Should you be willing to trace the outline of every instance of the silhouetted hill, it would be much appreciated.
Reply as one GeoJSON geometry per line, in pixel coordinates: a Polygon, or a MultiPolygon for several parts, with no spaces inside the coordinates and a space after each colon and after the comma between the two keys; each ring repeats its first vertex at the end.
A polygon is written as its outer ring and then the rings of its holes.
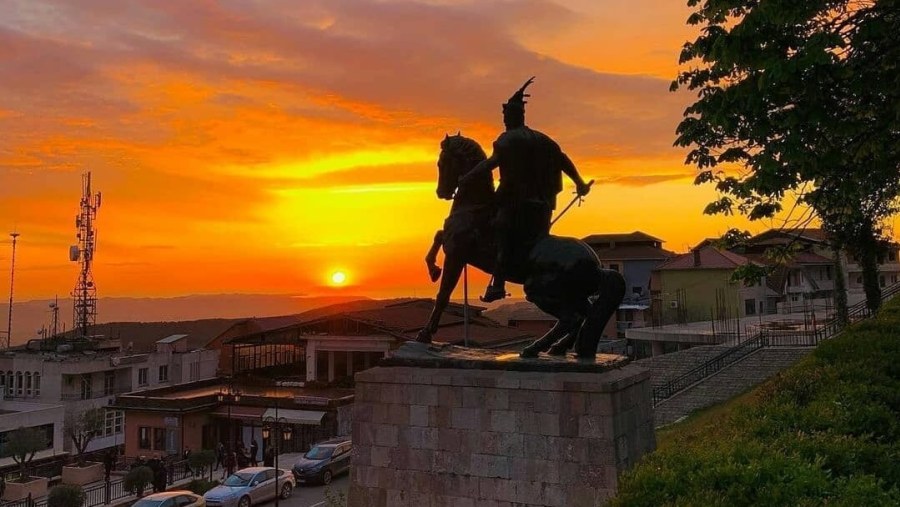
{"type": "MultiPolygon", "coordinates": [[[[222,321],[241,318],[299,314],[320,307],[369,299],[359,296],[340,296],[308,297],[281,295],[221,294],[217,295],[195,295],[167,298],[101,298],[98,303],[98,323],[154,322],[161,325],[176,323],[183,328],[186,321],[222,321]]],[[[12,344],[19,344],[38,336],[38,331],[43,327],[49,327],[51,318],[50,306],[51,300],[35,300],[14,303],[12,344]]],[[[60,331],[72,328],[72,303],[70,299],[60,299],[60,331]]],[[[219,325],[214,322],[197,323],[195,333],[205,336],[209,330],[213,330],[219,325]]],[[[118,328],[98,328],[96,334],[108,334],[114,337],[123,330],[118,328]]],[[[0,306],[0,329],[5,329],[8,304],[0,306]]],[[[147,333],[155,336],[168,331],[162,328],[156,331],[148,328],[147,333]]],[[[169,334],[190,333],[181,329],[169,334]]]]}

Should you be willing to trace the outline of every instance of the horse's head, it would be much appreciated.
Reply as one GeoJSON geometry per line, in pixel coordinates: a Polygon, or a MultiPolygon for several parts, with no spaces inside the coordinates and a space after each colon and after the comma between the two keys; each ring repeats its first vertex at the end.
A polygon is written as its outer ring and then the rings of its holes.
{"type": "MultiPolygon", "coordinates": [[[[441,151],[438,161],[438,183],[436,192],[439,199],[451,200],[456,192],[459,178],[475,167],[480,162],[487,158],[479,143],[458,133],[454,136],[446,135],[441,144],[441,151]]],[[[492,181],[488,173],[488,182],[492,181]]]]}

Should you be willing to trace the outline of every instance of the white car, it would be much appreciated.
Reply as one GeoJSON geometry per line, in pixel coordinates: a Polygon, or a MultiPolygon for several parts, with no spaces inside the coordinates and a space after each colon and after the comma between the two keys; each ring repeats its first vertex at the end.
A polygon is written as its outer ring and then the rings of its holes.
{"type": "Polygon", "coordinates": [[[176,490],[157,493],[145,496],[134,503],[132,507],[205,507],[206,503],[204,497],[187,490],[179,491],[176,490]]]}
{"type": "Polygon", "coordinates": [[[290,497],[295,486],[295,479],[289,471],[267,467],[248,467],[240,470],[231,475],[220,485],[206,492],[203,496],[207,507],[248,507],[275,498],[277,492],[283,500],[290,497]]]}

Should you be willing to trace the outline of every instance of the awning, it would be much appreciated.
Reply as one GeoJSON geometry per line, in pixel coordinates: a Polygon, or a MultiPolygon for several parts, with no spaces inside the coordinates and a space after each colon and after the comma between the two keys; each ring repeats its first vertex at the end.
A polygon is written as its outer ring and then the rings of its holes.
{"type": "Polygon", "coordinates": [[[230,409],[230,416],[232,419],[259,420],[261,419],[266,410],[265,407],[257,407],[235,406],[230,407],[224,406],[225,407],[220,407],[211,413],[211,415],[219,417],[228,418],[230,409]]]}
{"type": "Polygon", "coordinates": [[[325,412],[317,411],[298,410],[286,409],[279,409],[276,416],[276,410],[272,408],[268,408],[263,415],[263,421],[270,420],[274,421],[277,420],[294,424],[320,425],[325,412]]]}

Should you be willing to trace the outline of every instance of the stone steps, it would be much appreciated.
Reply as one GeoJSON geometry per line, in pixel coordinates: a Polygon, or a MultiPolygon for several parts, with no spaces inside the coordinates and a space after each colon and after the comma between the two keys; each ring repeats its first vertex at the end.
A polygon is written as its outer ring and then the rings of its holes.
{"type": "Polygon", "coordinates": [[[725,401],[748,390],[785,369],[813,350],[813,348],[764,348],[750,354],[743,359],[725,368],[718,373],[705,379],[691,387],[660,403],[654,410],[654,421],[657,428],[674,422],[690,413],[725,401]]]}
{"type": "Polygon", "coordinates": [[[667,354],[637,360],[635,363],[651,371],[651,383],[654,387],[678,377],[718,355],[730,348],[726,346],[698,346],[667,354]]]}

